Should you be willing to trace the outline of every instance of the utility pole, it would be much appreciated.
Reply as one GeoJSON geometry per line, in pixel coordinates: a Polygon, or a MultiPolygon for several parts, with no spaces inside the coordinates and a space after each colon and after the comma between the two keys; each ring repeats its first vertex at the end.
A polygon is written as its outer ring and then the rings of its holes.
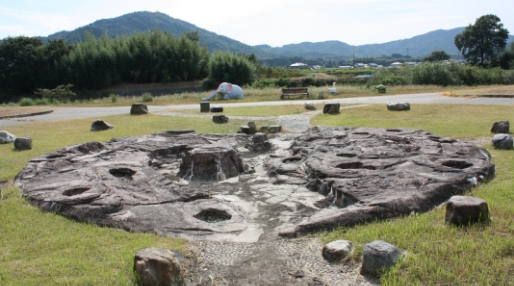
{"type": "Polygon", "coordinates": [[[355,67],[355,54],[353,49],[353,51],[352,66],[353,67],[355,67]]]}
{"type": "Polygon", "coordinates": [[[406,48],[407,54],[408,57],[409,55],[409,48],[406,48]]]}

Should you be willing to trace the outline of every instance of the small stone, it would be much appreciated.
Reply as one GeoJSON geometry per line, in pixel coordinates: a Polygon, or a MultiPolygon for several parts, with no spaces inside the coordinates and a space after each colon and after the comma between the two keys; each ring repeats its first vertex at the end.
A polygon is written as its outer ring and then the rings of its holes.
{"type": "Polygon", "coordinates": [[[133,104],[132,104],[130,112],[131,115],[135,115],[148,114],[148,108],[145,104],[141,103],[135,103],[133,104]]]}
{"type": "Polygon", "coordinates": [[[219,106],[212,106],[210,109],[211,112],[216,112],[214,113],[219,112],[223,112],[223,107],[219,106]]]}
{"type": "Polygon", "coordinates": [[[512,149],[513,145],[513,139],[511,135],[507,134],[500,133],[495,135],[494,134],[493,140],[492,138],[491,144],[495,149],[499,149],[506,150],[512,149]]]}
{"type": "Polygon", "coordinates": [[[275,126],[270,126],[269,129],[269,131],[267,132],[272,133],[280,133],[282,130],[282,126],[280,125],[273,125],[275,126]]]}
{"type": "Polygon", "coordinates": [[[0,130],[0,144],[5,144],[14,142],[14,141],[16,138],[16,136],[6,131],[2,130],[1,132],[0,130]]]}
{"type": "Polygon", "coordinates": [[[259,132],[266,133],[271,133],[269,132],[270,128],[269,126],[268,126],[262,126],[259,130],[259,132]]]}
{"type": "Polygon", "coordinates": [[[173,251],[167,249],[157,248],[147,248],[138,251],[134,258],[134,269],[139,278],[142,285],[166,285],[181,286],[185,284],[180,264],[173,251]]]}
{"type": "Polygon", "coordinates": [[[14,147],[15,149],[20,151],[25,150],[31,150],[32,148],[32,141],[31,137],[27,136],[25,137],[20,137],[15,139],[14,142],[14,147]]]}
{"type": "Polygon", "coordinates": [[[315,105],[314,104],[310,102],[306,102],[305,105],[305,109],[308,110],[315,110],[317,109],[315,105]]]}
{"type": "Polygon", "coordinates": [[[250,130],[250,134],[254,134],[258,131],[257,130],[255,122],[248,122],[248,126],[250,130]]]}
{"type": "Polygon", "coordinates": [[[397,261],[402,257],[405,256],[406,251],[386,242],[379,240],[364,245],[364,250],[363,261],[361,269],[361,274],[366,275],[381,276],[383,273],[383,269],[387,270],[396,265],[397,261]]]}
{"type": "Polygon", "coordinates": [[[494,122],[494,123],[491,129],[491,132],[495,134],[501,133],[508,134],[510,126],[509,121],[501,121],[497,122],[494,122]]]}
{"type": "Polygon", "coordinates": [[[391,111],[406,111],[410,110],[410,104],[407,102],[403,102],[405,103],[388,103],[387,105],[387,109],[391,111]]]}
{"type": "Polygon", "coordinates": [[[323,109],[323,113],[326,114],[339,114],[340,112],[340,103],[326,103],[323,109]]]}
{"type": "Polygon", "coordinates": [[[257,144],[260,143],[265,143],[263,142],[267,141],[267,135],[264,133],[259,132],[255,134],[254,133],[253,139],[253,143],[257,144]]]}
{"type": "Polygon", "coordinates": [[[349,257],[349,255],[353,252],[354,246],[354,245],[351,241],[345,240],[337,240],[329,243],[324,246],[322,250],[322,254],[324,258],[330,261],[343,260],[344,260],[349,257]]]}
{"type": "Polygon", "coordinates": [[[448,201],[446,207],[446,211],[445,222],[457,225],[467,225],[471,223],[482,222],[487,222],[489,219],[488,205],[483,199],[466,196],[452,196],[448,201]]]}
{"type": "Polygon", "coordinates": [[[100,119],[97,119],[92,123],[90,131],[102,131],[112,129],[114,128],[114,126],[100,119]]]}
{"type": "Polygon", "coordinates": [[[200,105],[200,112],[209,112],[210,108],[210,103],[208,102],[201,102],[200,105]]]}
{"type": "Polygon", "coordinates": [[[240,126],[240,127],[237,133],[251,134],[250,129],[248,126],[240,126]]]}
{"type": "Polygon", "coordinates": [[[214,115],[213,118],[213,122],[222,124],[223,123],[228,123],[229,120],[227,116],[223,115],[214,115]]]}

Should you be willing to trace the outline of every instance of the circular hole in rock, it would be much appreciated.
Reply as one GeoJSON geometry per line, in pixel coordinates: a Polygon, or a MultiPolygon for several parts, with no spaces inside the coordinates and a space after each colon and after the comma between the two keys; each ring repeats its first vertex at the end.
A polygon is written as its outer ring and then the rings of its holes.
{"type": "Polygon", "coordinates": [[[346,162],[336,165],[337,168],[344,169],[360,169],[362,168],[364,164],[362,162],[358,162],[359,161],[355,162],[346,162]]]}
{"type": "Polygon", "coordinates": [[[299,157],[288,157],[282,160],[283,163],[287,163],[292,162],[299,161],[303,158],[299,157]]]}
{"type": "Polygon", "coordinates": [[[214,223],[223,221],[230,220],[232,216],[227,211],[218,209],[209,208],[204,210],[193,216],[197,219],[210,223],[214,223]]]}
{"type": "Polygon", "coordinates": [[[465,169],[469,167],[473,166],[473,164],[465,161],[451,160],[450,160],[442,163],[443,166],[445,166],[457,169],[465,169]]]}
{"type": "Polygon", "coordinates": [[[73,196],[81,194],[89,190],[91,188],[85,187],[76,187],[78,188],[69,189],[64,191],[62,194],[66,196],[73,196]]]}
{"type": "Polygon", "coordinates": [[[131,180],[133,175],[137,172],[133,170],[128,168],[117,168],[115,169],[111,169],[110,168],[109,173],[115,177],[120,178],[125,178],[131,180]]]}

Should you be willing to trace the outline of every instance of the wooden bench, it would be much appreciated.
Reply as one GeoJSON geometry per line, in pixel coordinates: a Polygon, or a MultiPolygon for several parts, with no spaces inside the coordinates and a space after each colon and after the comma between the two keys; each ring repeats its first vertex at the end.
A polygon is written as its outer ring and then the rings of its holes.
{"type": "Polygon", "coordinates": [[[283,100],[284,100],[286,96],[298,96],[303,97],[304,95],[308,98],[310,98],[310,95],[307,87],[302,87],[298,88],[282,88],[282,93],[280,98],[283,100]]]}

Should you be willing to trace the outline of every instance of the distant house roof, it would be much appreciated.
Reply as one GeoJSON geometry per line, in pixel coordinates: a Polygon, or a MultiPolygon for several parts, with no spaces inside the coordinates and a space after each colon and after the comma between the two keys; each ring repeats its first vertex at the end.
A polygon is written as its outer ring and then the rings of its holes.
{"type": "Polygon", "coordinates": [[[394,62],[393,64],[392,62],[390,66],[394,67],[398,67],[404,65],[402,63],[398,62],[394,62]]]}
{"type": "Polygon", "coordinates": [[[338,66],[339,68],[344,69],[349,69],[353,67],[349,66],[338,66]]]}
{"type": "Polygon", "coordinates": [[[302,63],[293,63],[295,64],[291,64],[290,67],[304,67],[309,65],[302,63]]]}

